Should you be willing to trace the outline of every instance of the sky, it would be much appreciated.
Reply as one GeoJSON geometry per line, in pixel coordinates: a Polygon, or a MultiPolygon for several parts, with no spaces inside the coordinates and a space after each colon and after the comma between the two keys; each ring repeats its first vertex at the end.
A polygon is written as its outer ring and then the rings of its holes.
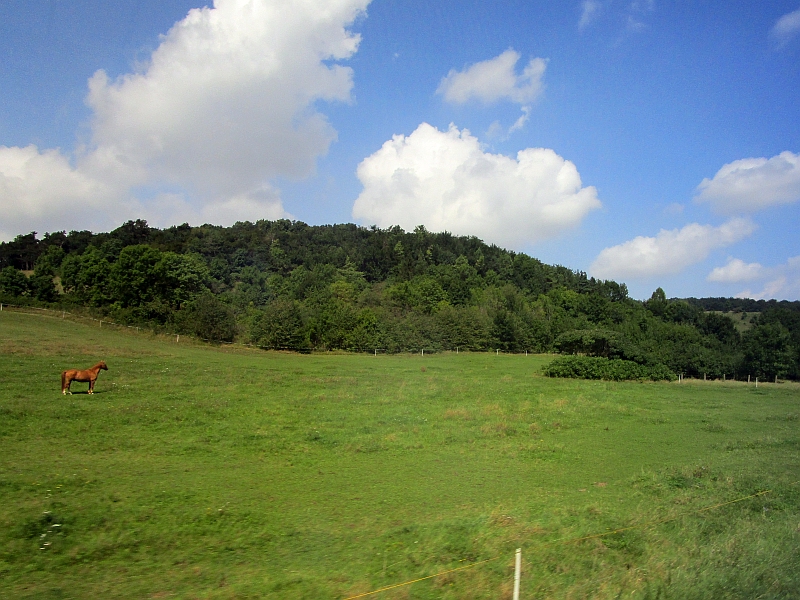
{"type": "Polygon", "coordinates": [[[145,219],[154,227],[289,218],[315,225],[345,222],[467,235],[599,278],[625,282],[634,298],[646,299],[659,286],[671,297],[730,296],[800,300],[800,0],[710,2],[651,0],[501,1],[329,0],[1,0],[0,5],[0,242],[31,231],[110,230],[131,219],[145,219]]]}

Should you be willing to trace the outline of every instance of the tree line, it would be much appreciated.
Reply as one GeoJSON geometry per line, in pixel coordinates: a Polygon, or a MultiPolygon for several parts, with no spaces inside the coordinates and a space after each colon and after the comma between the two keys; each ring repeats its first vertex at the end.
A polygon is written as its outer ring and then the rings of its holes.
{"type": "Polygon", "coordinates": [[[0,296],[7,301],[83,306],[119,322],[168,329],[213,341],[240,341],[265,347],[304,350],[403,351],[424,349],[520,352],[559,352],[634,363],[658,373],[668,372],[697,377],[800,377],[800,303],[762,303],[757,317],[742,328],[724,312],[734,306],[715,299],[668,299],[660,287],[645,303],[629,298],[626,286],[497,247],[472,237],[430,232],[421,226],[412,231],[361,227],[351,224],[315,226],[287,220],[236,223],[233,227],[182,225],[159,230],[138,219],[105,234],[82,231],[47,233],[39,240],[35,231],[0,245],[0,296]]]}

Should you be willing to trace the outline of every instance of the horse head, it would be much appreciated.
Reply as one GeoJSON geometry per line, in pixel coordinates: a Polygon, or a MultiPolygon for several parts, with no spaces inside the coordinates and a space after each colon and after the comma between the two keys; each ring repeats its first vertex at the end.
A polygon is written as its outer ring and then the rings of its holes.
{"type": "Polygon", "coordinates": [[[106,361],[101,361],[98,365],[99,369],[106,370],[108,370],[108,368],[105,362],[106,361]]]}

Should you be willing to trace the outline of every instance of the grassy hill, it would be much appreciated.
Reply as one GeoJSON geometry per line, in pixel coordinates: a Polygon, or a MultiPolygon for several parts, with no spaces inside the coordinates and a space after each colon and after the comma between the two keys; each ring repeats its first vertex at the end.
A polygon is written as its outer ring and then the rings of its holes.
{"type": "Polygon", "coordinates": [[[0,323],[0,590],[12,598],[342,598],[487,559],[491,562],[371,596],[377,598],[510,598],[514,549],[523,548],[523,598],[705,598],[800,597],[800,530],[800,386],[791,383],[750,386],[739,382],[619,383],[548,379],[539,374],[551,357],[478,353],[408,355],[298,354],[258,351],[236,346],[212,347],[45,316],[2,311],[0,323]],[[62,397],[58,374],[67,367],[86,367],[103,358],[108,364],[90,397],[84,384],[73,384],[75,395],[62,397]],[[575,539],[635,525],[645,526],[581,541],[575,539]],[[765,491],[770,493],[700,512],[695,511],[765,491]]]}

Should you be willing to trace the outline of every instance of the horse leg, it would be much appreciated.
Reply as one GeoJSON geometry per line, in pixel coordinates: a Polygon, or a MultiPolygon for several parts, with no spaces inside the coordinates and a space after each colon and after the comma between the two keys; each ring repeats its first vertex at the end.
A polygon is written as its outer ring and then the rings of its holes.
{"type": "Polygon", "coordinates": [[[88,394],[93,394],[93,390],[94,384],[96,380],[94,379],[90,379],[89,382],[89,389],[88,394]]]}

